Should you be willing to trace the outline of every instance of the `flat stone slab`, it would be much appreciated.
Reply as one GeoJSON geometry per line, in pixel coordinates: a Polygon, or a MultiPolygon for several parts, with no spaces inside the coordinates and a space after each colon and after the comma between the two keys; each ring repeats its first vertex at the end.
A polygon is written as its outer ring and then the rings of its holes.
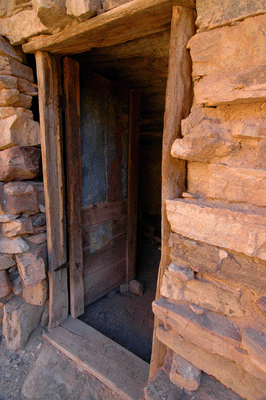
{"type": "Polygon", "coordinates": [[[22,394],[28,399],[46,399],[85,400],[89,399],[96,400],[104,399],[119,400],[122,398],[114,393],[108,388],[103,385],[94,377],[86,373],[86,371],[78,368],[75,363],[66,356],[52,347],[46,344],[43,348],[32,370],[28,376],[22,388],[22,394]]]}
{"type": "Polygon", "coordinates": [[[125,400],[139,400],[143,395],[143,391],[148,381],[149,369],[149,364],[145,362],[135,355],[89,326],[78,320],[74,320],[69,316],[61,325],[44,333],[44,338],[77,363],[78,365],[97,378],[104,384],[114,391],[125,400]]]}

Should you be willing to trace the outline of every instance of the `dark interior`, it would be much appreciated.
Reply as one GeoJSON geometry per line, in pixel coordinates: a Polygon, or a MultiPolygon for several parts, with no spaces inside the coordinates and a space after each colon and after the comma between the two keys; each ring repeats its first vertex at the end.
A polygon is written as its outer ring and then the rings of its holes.
{"type": "Polygon", "coordinates": [[[153,317],[151,304],[155,297],[156,285],[160,255],[161,194],[161,168],[163,123],[168,65],[168,59],[170,31],[166,30],[146,37],[110,47],[93,49],[91,51],[73,56],[79,63],[83,71],[88,70],[110,80],[138,90],[141,94],[141,114],[139,150],[139,192],[137,278],[144,286],[144,296],[138,296],[129,292],[122,292],[117,288],[87,307],[81,319],[104,334],[122,345],[146,361],[150,362],[153,326],[153,317]]]}

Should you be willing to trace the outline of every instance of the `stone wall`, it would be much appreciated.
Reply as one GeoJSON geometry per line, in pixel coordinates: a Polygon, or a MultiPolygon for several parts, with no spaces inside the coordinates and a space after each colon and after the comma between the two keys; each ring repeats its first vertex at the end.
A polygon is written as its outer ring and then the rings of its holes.
{"type": "Polygon", "coordinates": [[[47,258],[45,208],[44,201],[43,184],[41,180],[41,156],[39,123],[34,121],[31,109],[32,96],[37,96],[37,90],[32,69],[23,63],[23,55],[19,48],[12,47],[6,39],[0,36],[0,129],[1,133],[0,142],[0,222],[1,226],[0,241],[0,319],[3,319],[3,332],[8,347],[14,351],[25,344],[31,332],[40,321],[47,297],[47,287],[46,270],[47,258]]]}
{"type": "Polygon", "coordinates": [[[161,297],[153,303],[153,310],[162,322],[157,331],[157,338],[169,348],[164,365],[155,375],[146,389],[146,399],[157,399],[155,387],[165,387],[164,392],[178,399],[182,388],[191,391],[198,390],[202,370],[202,385],[208,374],[220,382],[214,398],[243,398],[249,400],[260,400],[266,398],[266,213],[265,149],[266,143],[266,56],[265,38],[266,1],[213,1],[197,0],[197,33],[188,43],[193,63],[194,101],[189,117],[182,121],[182,139],[177,139],[172,145],[171,156],[187,160],[187,190],[180,199],[167,201],[167,212],[172,231],[170,242],[172,262],[165,272],[161,289],[161,297]],[[225,387],[229,388],[237,394],[224,394],[225,387]]]}

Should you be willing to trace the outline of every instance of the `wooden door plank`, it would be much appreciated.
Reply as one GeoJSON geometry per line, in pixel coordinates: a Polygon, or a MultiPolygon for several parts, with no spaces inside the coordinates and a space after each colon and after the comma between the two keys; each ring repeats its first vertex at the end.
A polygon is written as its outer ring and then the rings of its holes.
{"type": "Polygon", "coordinates": [[[149,364],[145,362],[127,350],[79,320],[73,320],[70,316],[62,325],[44,333],[44,338],[83,368],[102,382],[114,391],[124,399],[129,400],[139,400],[143,395],[143,390],[147,383],[148,378],[149,364]]]}
{"type": "MultiPolygon", "coordinates": [[[[112,220],[107,221],[111,224],[112,230],[112,238],[122,235],[126,233],[126,215],[125,215],[112,220]]],[[[99,224],[98,224],[83,226],[83,246],[84,250],[85,248],[90,246],[90,240],[91,230],[92,226],[94,228],[101,227],[102,223],[101,223],[99,224]]]]}
{"type": "Polygon", "coordinates": [[[111,245],[94,253],[90,254],[84,254],[84,279],[91,274],[107,266],[112,263],[126,258],[126,235],[121,235],[123,236],[119,236],[119,242],[111,245]]]}
{"type": "MultiPolygon", "coordinates": [[[[191,105],[192,82],[191,81],[191,59],[188,51],[186,47],[189,39],[195,32],[195,11],[184,7],[174,7],[171,25],[169,64],[165,109],[162,157],[162,247],[157,286],[156,298],[160,297],[160,290],[164,273],[167,266],[171,263],[169,241],[171,229],[167,219],[165,203],[167,199],[173,199],[181,196],[185,188],[186,174],[186,163],[182,160],[176,160],[171,156],[170,151],[173,143],[176,138],[181,137],[181,120],[187,117],[189,113],[191,105]]],[[[162,365],[166,351],[166,347],[156,338],[156,330],[160,321],[155,317],[155,324],[150,374],[151,377],[158,368],[162,365]]]]}
{"type": "Polygon", "coordinates": [[[136,275],[136,265],[137,243],[137,232],[138,210],[138,185],[139,163],[139,138],[140,116],[140,93],[132,89],[130,91],[130,108],[129,131],[128,179],[128,197],[127,230],[127,269],[126,274],[128,284],[136,275]]]}
{"type": "Polygon", "coordinates": [[[81,149],[80,126],[80,100],[79,77],[79,63],[67,57],[63,59],[64,83],[64,88],[66,100],[65,119],[66,141],[66,162],[67,184],[68,212],[69,257],[70,273],[70,308],[72,317],[76,318],[84,313],[84,296],[83,273],[82,231],[82,189],[81,166],[81,149]]]}
{"type": "Polygon", "coordinates": [[[36,38],[27,44],[23,45],[23,51],[26,53],[32,53],[38,50],[45,50],[54,53],[67,55],[84,52],[96,47],[104,47],[129,41],[137,38],[146,36],[166,29],[170,26],[172,7],[175,3],[188,7],[195,8],[195,2],[192,0],[135,0],[116,8],[96,17],[64,30],[60,32],[44,38],[36,38]]]}
{"type": "Polygon", "coordinates": [[[67,270],[56,270],[67,261],[66,251],[65,200],[65,195],[63,165],[62,123],[61,119],[59,103],[59,97],[61,84],[60,79],[60,60],[45,52],[36,52],[36,58],[39,98],[40,127],[43,173],[47,228],[47,239],[49,270],[48,269],[49,281],[49,327],[57,326],[61,321],[65,319],[68,313],[68,299],[67,276],[67,270]]]}
{"type": "Polygon", "coordinates": [[[85,304],[86,306],[97,300],[109,292],[113,289],[116,288],[126,281],[126,275],[125,270],[126,258],[117,261],[91,274],[84,279],[85,304]]]}
{"type": "Polygon", "coordinates": [[[118,202],[110,203],[100,203],[93,206],[88,206],[90,207],[83,208],[83,217],[82,215],[83,222],[83,226],[87,226],[91,225],[96,224],[117,218],[119,216],[127,214],[127,200],[123,200],[118,202]]]}

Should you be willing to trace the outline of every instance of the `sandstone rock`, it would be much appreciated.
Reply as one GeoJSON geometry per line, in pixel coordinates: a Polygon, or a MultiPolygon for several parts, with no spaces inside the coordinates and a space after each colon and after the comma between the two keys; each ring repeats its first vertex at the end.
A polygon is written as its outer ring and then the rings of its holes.
{"type": "Polygon", "coordinates": [[[145,400],[162,400],[160,399],[175,400],[181,398],[182,393],[182,389],[171,383],[168,376],[166,374],[161,368],[151,378],[148,385],[144,388],[145,400]]]}
{"type": "Polygon", "coordinates": [[[257,302],[258,308],[264,313],[266,313],[266,295],[264,295],[260,297],[257,302]]]}
{"type": "Polygon", "coordinates": [[[143,289],[143,284],[136,280],[131,280],[129,284],[129,288],[131,292],[137,295],[142,296],[143,296],[144,288],[143,289]]]}
{"type": "Polygon", "coordinates": [[[193,270],[190,269],[182,266],[175,263],[171,263],[168,267],[168,270],[170,274],[179,279],[182,281],[186,281],[193,280],[194,278],[194,274],[193,270]]]}
{"type": "Polygon", "coordinates": [[[18,78],[17,87],[20,92],[20,93],[31,96],[37,96],[38,94],[37,85],[33,84],[27,80],[18,78]]]}
{"type": "Polygon", "coordinates": [[[65,26],[70,24],[73,22],[73,18],[66,14],[65,0],[32,0],[33,8],[34,9],[42,24],[49,28],[51,30],[57,29],[62,30],[65,26]]]}
{"type": "Polygon", "coordinates": [[[221,140],[215,136],[209,136],[205,132],[204,136],[186,137],[182,139],[176,139],[173,144],[171,150],[171,155],[174,157],[193,161],[210,162],[213,158],[218,157],[224,157],[230,154],[230,153],[238,151],[240,147],[239,143],[235,143],[223,140],[221,140]]]}
{"type": "MultiPolygon", "coordinates": [[[[181,392],[174,393],[174,400],[214,400],[243,400],[243,398],[239,396],[234,392],[225,386],[220,382],[213,377],[202,372],[201,384],[196,392],[190,393],[183,390],[181,392]]],[[[161,372],[157,374],[157,373],[150,379],[150,383],[148,385],[145,389],[146,400],[159,400],[165,399],[169,400],[169,397],[163,397],[163,392],[160,391],[160,388],[164,386],[162,380],[166,379],[169,385],[169,378],[161,368],[160,370],[161,372]]],[[[181,389],[176,388],[179,392],[181,389]]]]}
{"type": "Polygon", "coordinates": [[[31,1],[29,0],[2,0],[0,4],[0,16],[10,15],[14,14],[19,11],[29,8],[31,8],[31,1]]]}
{"type": "Polygon", "coordinates": [[[191,340],[193,342],[197,341],[198,345],[210,351],[227,357],[228,350],[229,346],[231,352],[233,348],[239,348],[241,343],[241,336],[234,324],[224,316],[208,311],[202,315],[195,314],[189,307],[188,303],[169,300],[163,297],[156,300],[152,303],[153,312],[164,322],[173,327],[179,335],[181,331],[182,333],[187,340],[191,340]]]}
{"type": "Polygon", "coordinates": [[[0,180],[5,182],[21,180],[32,179],[36,177],[40,174],[41,165],[41,150],[37,148],[25,146],[25,147],[16,146],[10,149],[7,149],[1,152],[0,153],[0,180]]]}
{"type": "Polygon", "coordinates": [[[39,214],[35,217],[33,218],[33,222],[32,222],[34,227],[41,227],[45,225],[46,223],[46,217],[44,213],[41,213],[39,214]]]}
{"type": "Polygon", "coordinates": [[[201,375],[201,371],[192,364],[180,356],[174,353],[173,360],[171,370],[169,376],[171,382],[176,385],[186,390],[193,391],[197,390],[200,384],[201,375]]]}
{"type": "Polygon", "coordinates": [[[248,351],[251,361],[259,368],[266,373],[266,334],[262,333],[263,332],[258,332],[251,328],[247,328],[243,334],[242,341],[244,348],[248,351]]]}
{"type": "Polygon", "coordinates": [[[192,311],[196,314],[199,315],[203,315],[206,311],[206,309],[205,308],[200,306],[193,303],[190,303],[189,306],[192,311]]]}
{"type": "Polygon", "coordinates": [[[252,257],[258,257],[264,260],[266,259],[266,252],[264,248],[266,244],[266,231],[265,227],[266,221],[266,216],[264,210],[254,207],[246,207],[238,205],[202,201],[188,200],[180,199],[182,200],[166,200],[167,216],[173,231],[189,238],[243,253],[252,257]]]}
{"type": "MultiPolygon", "coordinates": [[[[16,60],[20,62],[22,62],[22,58],[19,54],[14,47],[12,47],[8,41],[2,37],[0,35],[0,55],[3,56],[7,56],[15,59],[16,60]]],[[[1,10],[0,12],[1,14],[1,10]]]]}
{"type": "Polygon", "coordinates": [[[189,305],[170,301],[163,299],[158,299],[153,304],[153,309],[156,316],[167,325],[168,329],[173,333],[206,350],[213,354],[217,354],[226,358],[234,362],[246,371],[259,379],[266,381],[266,374],[254,365],[251,361],[248,354],[240,348],[240,343],[241,337],[235,326],[227,319],[219,315],[207,311],[202,315],[198,315],[191,311],[189,305]]]}
{"type": "Polygon", "coordinates": [[[0,254],[0,270],[5,270],[10,268],[16,265],[16,263],[13,257],[11,256],[0,254]]]}
{"type": "Polygon", "coordinates": [[[4,236],[8,237],[12,237],[29,233],[33,233],[33,226],[31,220],[28,219],[24,217],[21,217],[11,222],[5,223],[2,224],[2,232],[4,236]]]}
{"type": "Polygon", "coordinates": [[[230,282],[238,287],[242,287],[251,289],[259,294],[264,294],[266,291],[266,276],[264,279],[264,274],[266,266],[266,262],[256,258],[251,258],[239,253],[226,252],[229,256],[220,258],[220,249],[216,247],[207,244],[194,241],[172,233],[170,237],[169,244],[171,248],[171,257],[174,261],[192,269],[200,273],[205,272],[210,276],[226,281],[230,282]]]}
{"type": "Polygon", "coordinates": [[[19,118],[21,115],[29,119],[33,119],[33,114],[31,110],[26,109],[22,108],[10,107],[1,107],[0,110],[0,119],[4,119],[12,116],[16,114],[19,118]]]}
{"type": "Polygon", "coordinates": [[[7,89],[16,89],[21,93],[25,95],[33,96],[37,96],[37,94],[38,94],[36,85],[32,84],[32,83],[25,79],[18,78],[13,76],[4,75],[0,75],[0,90],[7,89]]]}
{"type": "MultiPolygon", "coordinates": [[[[176,139],[172,147],[171,152],[172,156],[193,161],[209,162],[213,159],[224,157],[239,152],[240,146],[238,141],[233,139],[231,131],[233,130],[232,124],[228,117],[227,112],[222,108],[217,111],[212,109],[205,110],[205,108],[198,106],[193,106],[190,116],[183,120],[181,124],[183,139],[176,139]]],[[[240,117],[235,122],[239,124],[240,117]]]]}
{"type": "Polygon", "coordinates": [[[28,109],[32,108],[31,107],[32,101],[32,96],[26,95],[28,94],[19,93],[18,100],[17,102],[13,103],[13,106],[16,107],[22,107],[28,109]]]}
{"type": "Polygon", "coordinates": [[[255,16],[266,12],[265,0],[259,0],[255,2],[252,0],[243,0],[240,2],[236,0],[224,0],[222,4],[219,0],[215,0],[211,2],[207,0],[198,0],[197,3],[197,18],[196,23],[199,29],[202,30],[210,29],[232,23],[233,22],[245,19],[245,18],[255,16]]]}
{"type": "Polygon", "coordinates": [[[192,37],[187,45],[191,50],[191,54],[193,62],[193,77],[195,81],[194,90],[195,97],[194,100],[195,104],[204,104],[210,106],[226,103],[238,103],[250,101],[257,101],[266,97],[265,73],[266,75],[265,60],[266,48],[264,38],[263,29],[266,19],[266,15],[262,15],[252,18],[248,18],[234,26],[222,28],[200,33],[192,37]],[[239,51],[238,38],[242,37],[241,51],[239,51]],[[260,51],[256,51],[259,47],[260,51]]]}
{"type": "Polygon", "coordinates": [[[19,91],[16,89],[1,89],[0,92],[0,107],[2,107],[13,106],[19,102],[19,91]]]}
{"type": "Polygon", "coordinates": [[[17,254],[22,253],[30,249],[27,243],[20,237],[12,238],[8,238],[1,235],[0,236],[0,252],[6,254],[17,254]]]}
{"type": "Polygon", "coordinates": [[[0,223],[1,223],[11,222],[18,218],[18,215],[8,214],[0,214],[0,223]]]}
{"type": "Polygon", "coordinates": [[[191,192],[208,198],[226,200],[239,203],[244,202],[252,204],[256,206],[266,206],[266,174],[265,170],[246,168],[241,168],[229,167],[224,165],[214,164],[210,164],[188,163],[188,190],[191,192]]]}
{"type": "Polygon", "coordinates": [[[40,306],[44,304],[47,298],[48,291],[48,287],[46,279],[45,279],[37,285],[33,287],[31,287],[23,285],[23,287],[22,296],[26,303],[27,303],[40,306]]]}
{"type": "Polygon", "coordinates": [[[12,289],[14,294],[16,295],[20,295],[22,293],[22,289],[21,278],[19,273],[17,269],[9,273],[9,277],[12,284],[12,289]]]}
{"type": "Polygon", "coordinates": [[[39,208],[40,212],[45,213],[46,212],[45,205],[43,204],[39,204],[39,208]]]}
{"type": "Polygon", "coordinates": [[[4,307],[3,330],[3,334],[5,338],[8,349],[15,351],[21,348],[26,344],[31,333],[38,325],[43,311],[43,307],[39,306],[32,305],[27,303],[20,297],[16,296],[7,303],[6,303],[4,307]]]}
{"type": "Polygon", "coordinates": [[[2,133],[0,141],[0,150],[1,150],[18,145],[23,146],[35,146],[40,144],[40,132],[39,123],[23,116],[24,115],[16,115],[0,120],[0,128],[2,133]]]}
{"type": "Polygon", "coordinates": [[[0,56],[0,75],[10,75],[14,77],[17,77],[25,79],[31,82],[35,81],[34,80],[34,77],[32,69],[18,61],[6,56],[0,56]]]}
{"type": "Polygon", "coordinates": [[[109,10],[118,7],[131,1],[133,0],[102,0],[101,2],[104,10],[109,10]]]}
{"type": "Polygon", "coordinates": [[[6,270],[1,270],[0,273],[0,298],[2,298],[6,296],[11,292],[12,288],[12,286],[8,276],[8,274],[6,270]]]}
{"type": "Polygon", "coordinates": [[[12,76],[4,75],[0,75],[0,90],[7,89],[18,89],[18,78],[12,76]]]}
{"type": "Polygon", "coordinates": [[[88,19],[95,15],[98,9],[101,9],[101,4],[100,0],[66,0],[66,4],[65,4],[67,12],[67,14],[73,17],[78,17],[82,19],[88,19]]]}
{"type": "Polygon", "coordinates": [[[28,236],[27,239],[30,242],[34,244],[41,244],[47,241],[47,233],[39,233],[41,234],[36,234],[28,236]]]}
{"type": "Polygon", "coordinates": [[[4,191],[6,198],[6,207],[9,212],[14,214],[27,213],[35,214],[39,212],[38,204],[37,193],[33,184],[29,182],[10,182],[4,186],[4,191]]]}
{"type": "Polygon", "coordinates": [[[50,33],[49,29],[43,25],[34,10],[24,10],[13,15],[9,17],[1,19],[0,31],[0,35],[4,36],[8,38],[12,45],[19,45],[24,43],[31,37],[36,36],[42,34],[50,33]]]}
{"type": "Polygon", "coordinates": [[[165,328],[159,326],[156,331],[158,339],[165,344],[175,352],[201,370],[217,378],[221,383],[235,392],[247,400],[260,400],[265,397],[266,389],[266,382],[256,378],[245,371],[233,362],[215,354],[212,354],[201,348],[168,332],[165,328]]]}
{"type": "Polygon", "coordinates": [[[163,278],[163,282],[161,288],[161,295],[175,300],[192,302],[197,305],[219,313],[237,318],[240,318],[244,316],[244,311],[241,305],[239,293],[238,295],[229,291],[220,288],[210,283],[194,279],[185,283],[182,281],[172,277],[173,276],[166,271],[163,278]]]}
{"type": "Polygon", "coordinates": [[[21,278],[22,278],[24,285],[31,288],[36,286],[46,278],[47,254],[47,249],[46,245],[38,245],[35,249],[21,255],[17,255],[16,258],[17,264],[21,278]]]}

